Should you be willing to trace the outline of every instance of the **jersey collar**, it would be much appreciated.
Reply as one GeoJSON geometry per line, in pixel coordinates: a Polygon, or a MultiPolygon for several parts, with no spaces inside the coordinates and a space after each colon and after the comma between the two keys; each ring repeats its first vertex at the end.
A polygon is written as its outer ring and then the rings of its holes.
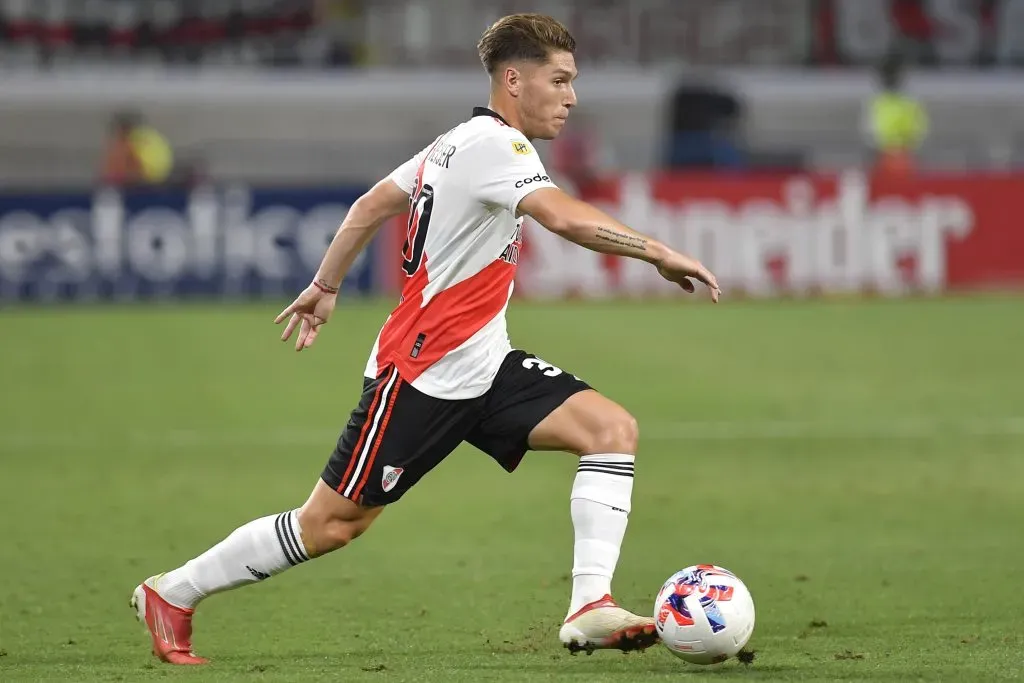
{"type": "Polygon", "coordinates": [[[501,115],[487,107],[480,107],[478,106],[473,108],[473,112],[472,113],[473,117],[482,116],[490,116],[497,119],[509,127],[510,125],[501,115]]]}

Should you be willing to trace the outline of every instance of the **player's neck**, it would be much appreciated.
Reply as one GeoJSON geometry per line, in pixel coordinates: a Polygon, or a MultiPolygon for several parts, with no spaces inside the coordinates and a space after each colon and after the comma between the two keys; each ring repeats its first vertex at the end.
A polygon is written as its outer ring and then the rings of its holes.
{"type": "MultiPolygon", "coordinates": [[[[526,135],[522,121],[513,105],[498,101],[492,96],[489,100],[487,107],[502,117],[507,124],[526,135]]],[[[530,136],[526,136],[531,140],[530,136]]]]}

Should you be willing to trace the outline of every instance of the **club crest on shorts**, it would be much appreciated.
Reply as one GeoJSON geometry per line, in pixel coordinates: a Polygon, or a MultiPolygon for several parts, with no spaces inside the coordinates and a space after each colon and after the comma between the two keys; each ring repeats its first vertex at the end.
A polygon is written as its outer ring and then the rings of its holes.
{"type": "Polygon", "coordinates": [[[404,471],[404,468],[397,468],[385,465],[383,468],[382,489],[385,493],[391,491],[397,483],[399,478],[404,471]]]}

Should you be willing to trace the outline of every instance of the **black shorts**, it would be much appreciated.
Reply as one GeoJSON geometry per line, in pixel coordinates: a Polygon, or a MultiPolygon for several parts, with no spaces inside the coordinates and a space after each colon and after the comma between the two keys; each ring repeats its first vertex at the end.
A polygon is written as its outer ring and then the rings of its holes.
{"type": "Polygon", "coordinates": [[[522,351],[514,350],[506,356],[489,391],[480,397],[461,400],[445,400],[426,395],[404,381],[395,366],[384,367],[376,379],[365,379],[361,399],[339,439],[321,476],[324,482],[347,498],[366,506],[377,506],[395,502],[420,479],[465,441],[491,456],[510,473],[516,468],[529,448],[527,440],[534,427],[572,395],[590,388],[587,383],[522,351]]]}

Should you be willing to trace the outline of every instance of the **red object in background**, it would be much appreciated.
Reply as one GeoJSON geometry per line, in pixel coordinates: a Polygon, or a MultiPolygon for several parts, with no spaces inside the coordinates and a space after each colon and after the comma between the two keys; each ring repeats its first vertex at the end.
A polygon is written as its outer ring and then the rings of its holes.
{"type": "Polygon", "coordinates": [[[973,215],[973,226],[967,238],[950,243],[948,251],[947,278],[951,288],[964,288],[990,286],[1009,286],[1024,287],[1024,227],[1021,223],[1019,211],[1024,197],[1024,173],[1006,175],[926,178],[895,183],[888,187],[911,198],[918,199],[930,196],[946,196],[957,197],[969,207],[973,215]]]}
{"type": "MultiPolygon", "coordinates": [[[[664,174],[627,176],[594,183],[584,197],[636,229],[697,256],[716,272],[726,292],[765,296],[789,293],[874,292],[891,295],[981,288],[1024,287],[1024,228],[1019,219],[1019,207],[1024,196],[1024,173],[890,176],[852,172],[840,175],[760,175],[664,174]]],[[[520,295],[543,297],[672,295],[680,290],[666,283],[646,263],[590,252],[547,232],[527,219],[516,292],[520,295]]],[[[380,266],[384,291],[396,292],[404,278],[400,266],[405,223],[401,216],[384,229],[380,266]]]]}
{"type": "Polygon", "coordinates": [[[893,50],[898,50],[911,61],[940,67],[946,65],[957,67],[990,65],[1013,67],[1024,49],[1024,35],[1017,31],[1001,30],[1001,23],[1019,21],[1015,6],[1020,0],[971,0],[967,2],[936,2],[932,0],[816,0],[808,5],[814,39],[808,53],[814,63],[823,65],[852,64],[875,66],[893,50]]]}
{"type": "Polygon", "coordinates": [[[884,176],[890,179],[894,179],[903,178],[912,175],[915,171],[915,163],[912,153],[906,150],[895,149],[881,152],[876,163],[874,170],[876,177],[880,179],[884,176]]]}
{"type": "MultiPolygon", "coordinates": [[[[597,186],[586,197],[636,229],[697,256],[716,272],[726,291],[759,296],[832,292],[899,294],[977,288],[1024,287],[1024,231],[1016,212],[1024,192],[1024,173],[984,174],[903,175],[850,172],[839,175],[752,175],[670,174],[622,177],[597,186]]],[[[529,223],[517,287],[520,294],[544,296],[664,295],[678,293],[643,262],[588,253],[529,223]]]]}
{"type": "MultiPolygon", "coordinates": [[[[855,173],[844,176],[776,176],[729,179],[709,177],[663,176],[652,181],[653,196],[674,205],[707,200],[727,205],[747,228],[733,231],[740,234],[732,248],[750,248],[750,222],[758,223],[757,201],[763,204],[763,212],[778,210],[764,228],[777,234],[761,241],[780,245],[776,250],[764,245],[765,265],[769,271],[783,270],[778,258],[791,261],[792,252],[808,247],[827,222],[860,242],[862,250],[893,253],[891,264],[882,259],[860,270],[861,287],[872,288],[882,285],[887,266],[906,276],[908,266],[916,262],[913,284],[926,288],[932,283],[922,280],[931,275],[920,272],[923,267],[933,268],[942,288],[955,288],[1010,285],[1024,287],[1024,229],[1019,220],[1018,208],[1024,195],[1024,173],[994,174],[947,174],[899,176],[886,174],[868,177],[855,173]]],[[[820,285],[827,285],[830,272],[824,268],[813,273],[820,285]]]]}

